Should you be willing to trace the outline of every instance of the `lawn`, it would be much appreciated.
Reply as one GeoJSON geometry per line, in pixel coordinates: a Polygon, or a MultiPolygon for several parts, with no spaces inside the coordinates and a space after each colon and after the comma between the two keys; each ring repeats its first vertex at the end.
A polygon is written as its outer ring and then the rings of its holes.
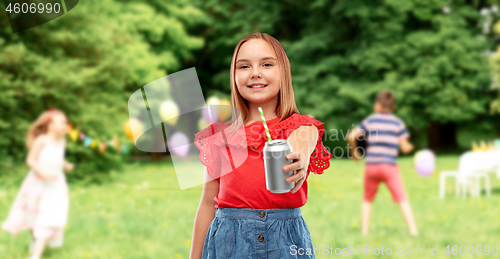
{"type": "MultiPolygon", "coordinates": [[[[393,256],[381,255],[372,257],[389,258],[404,258],[416,256],[394,255],[398,248],[422,248],[422,258],[428,258],[428,248],[439,248],[439,255],[430,258],[450,258],[444,251],[447,246],[460,245],[500,246],[500,209],[500,181],[492,177],[493,197],[469,198],[459,198],[452,196],[453,184],[449,180],[446,200],[438,198],[438,177],[437,173],[425,179],[414,172],[412,158],[401,158],[399,163],[410,202],[413,208],[421,236],[417,237],[410,236],[397,206],[393,203],[386,187],[382,185],[375,201],[370,236],[360,236],[360,206],[362,195],[363,163],[357,164],[345,159],[331,161],[331,167],[322,175],[311,175],[308,181],[310,186],[307,203],[301,210],[311,233],[314,246],[320,248],[327,246],[335,248],[347,248],[362,245],[374,249],[383,247],[384,253],[391,249],[393,256]]],[[[194,217],[201,193],[201,186],[181,191],[172,164],[168,162],[155,163],[142,162],[127,165],[125,172],[114,176],[113,181],[101,186],[70,186],[71,204],[69,223],[66,233],[64,247],[57,250],[47,250],[44,258],[58,259],[95,258],[111,259],[126,258],[188,258],[194,217]]],[[[27,249],[29,237],[26,231],[15,238],[4,232],[0,232],[0,256],[6,259],[28,259],[27,249]]],[[[4,220],[16,193],[18,179],[2,178],[0,185],[0,220],[4,220]]],[[[457,168],[458,156],[442,156],[437,159],[437,171],[457,168]]],[[[344,258],[368,258],[364,251],[357,255],[343,255],[344,258]]],[[[323,249],[318,258],[331,258],[323,249]]],[[[473,258],[496,257],[480,255],[473,258]]],[[[458,258],[472,258],[465,255],[458,258]]]]}

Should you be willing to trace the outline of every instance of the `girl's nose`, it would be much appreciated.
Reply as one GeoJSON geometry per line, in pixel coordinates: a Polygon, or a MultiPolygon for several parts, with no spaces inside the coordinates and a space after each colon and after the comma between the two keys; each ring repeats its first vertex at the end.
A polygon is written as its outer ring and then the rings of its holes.
{"type": "Polygon", "coordinates": [[[259,71],[253,71],[251,75],[251,77],[252,79],[257,78],[261,78],[261,75],[259,71]]]}
{"type": "Polygon", "coordinates": [[[252,78],[260,78],[263,77],[259,74],[252,74],[252,78]]]}

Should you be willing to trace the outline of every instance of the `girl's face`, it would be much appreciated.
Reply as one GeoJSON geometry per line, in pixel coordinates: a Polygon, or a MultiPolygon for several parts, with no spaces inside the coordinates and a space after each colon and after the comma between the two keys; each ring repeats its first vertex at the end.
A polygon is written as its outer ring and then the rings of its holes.
{"type": "Polygon", "coordinates": [[[272,48],[268,42],[262,39],[253,39],[246,42],[241,45],[236,58],[235,75],[235,79],[237,86],[239,92],[243,98],[250,102],[258,103],[265,102],[277,97],[277,95],[280,89],[280,69],[275,51],[272,48]]]}
{"type": "Polygon", "coordinates": [[[61,136],[65,135],[67,132],[67,126],[68,128],[66,116],[60,113],[54,113],[52,117],[49,126],[48,130],[51,131],[52,131],[58,135],[61,136]]]}

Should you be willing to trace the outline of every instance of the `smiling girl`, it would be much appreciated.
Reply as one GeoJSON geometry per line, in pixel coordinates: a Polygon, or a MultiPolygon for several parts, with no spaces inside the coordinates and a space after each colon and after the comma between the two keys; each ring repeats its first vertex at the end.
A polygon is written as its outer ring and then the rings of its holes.
{"type": "Polygon", "coordinates": [[[221,136],[213,134],[213,129],[219,130],[228,125],[223,122],[215,123],[195,135],[196,139],[195,143],[200,150],[200,160],[205,166],[205,182],[199,206],[195,218],[190,258],[315,258],[314,254],[304,252],[313,249],[311,237],[306,223],[302,217],[300,208],[307,202],[307,180],[309,173],[322,174],[324,169],[328,168],[331,155],[322,144],[321,138],[324,132],[323,123],[309,116],[298,114],[292,84],[290,63],[282,45],[274,38],[268,34],[255,32],[244,37],[235,48],[231,65],[231,104],[240,111],[246,136],[245,140],[229,138],[225,141],[220,141],[221,136]],[[287,155],[287,159],[294,162],[283,167],[284,172],[295,171],[294,175],[287,178],[288,183],[295,182],[295,186],[290,192],[277,194],[267,190],[262,152],[267,139],[265,130],[257,107],[262,107],[272,139],[288,139],[293,151],[287,155]],[[248,151],[246,159],[240,166],[226,174],[221,174],[221,168],[230,163],[225,152],[228,144],[237,149],[242,148],[248,151]]]}

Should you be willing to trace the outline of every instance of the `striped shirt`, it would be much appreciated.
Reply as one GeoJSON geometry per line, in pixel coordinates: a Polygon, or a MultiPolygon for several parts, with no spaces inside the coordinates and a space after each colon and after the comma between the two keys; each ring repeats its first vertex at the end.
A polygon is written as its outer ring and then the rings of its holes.
{"type": "Polygon", "coordinates": [[[396,164],[396,159],[398,155],[399,140],[408,137],[409,134],[403,121],[391,113],[377,113],[370,116],[363,120],[357,127],[357,129],[361,130],[365,137],[367,143],[366,158],[366,164],[396,164]]]}

